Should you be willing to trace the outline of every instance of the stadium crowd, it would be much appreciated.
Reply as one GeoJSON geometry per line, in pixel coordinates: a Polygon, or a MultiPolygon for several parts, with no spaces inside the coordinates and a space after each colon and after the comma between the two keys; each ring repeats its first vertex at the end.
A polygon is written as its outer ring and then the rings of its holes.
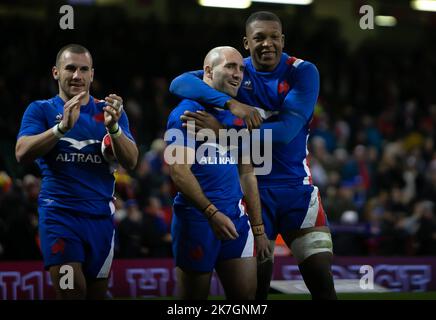
{"type": "MultiPolygon", "coordinates": [[[[435,150],[436,94],[432,87],[436,82],[436,50],[434,41],[427,41],[435,31],[430,30],[417,47],[403,48],[383,44],[383,40],[365,42],[352,51],[342,37],[337,22],[330,20],[316,22],[314,32],[303,29],[301,17],[284,24],[284,32],[290,36],[286,39],[285,51],[317,64],[321,75],[321,93],[311,125],[310,164],[314,182],[321,190],[324,208],[331,223],[335,255],[436,255],[436,154],[435,150]]],[[[169,177],[168,168],[162,159],[165,146],[163,138],[167,117],[178,101],[168,91],[170,80],[181,72],[200,68],[201,56],[215,45],[233,45],[240,49],[238,33],[240,22],[209,24],[204,28],[200,21],[190,25],[177,23],[159,24],[152,19],[141,21],[129,20],[120,13],[122,28],[115,28],[107,15],[91,15],[86,31],[78,29],[63,35],[52,23],[42,24],[28,19],[18,20],[0,19],[0,28],[3,41],[0,57],[2,68],[0,76],[0,133],[0,260],[29,260],[41,258],[38,246],[37,226],[38,222],[37,200],[40,184],[38,169],[35,165],[19,166],[14,157],[14,149],[21,116],[30,101],[56,94],[55,83],[47,72],[54,61],[49,60],[64,43],[77,42],[89,47],[95,56],[97,75],[90,92],[96,97],[103,97],[112,89],[123,95],[132,133],[135,137],[141,152],[139,164],[132,172],[119,169],[116,173],[116,258],[171,257],[171,204],[176,191],[169,177]]]]}

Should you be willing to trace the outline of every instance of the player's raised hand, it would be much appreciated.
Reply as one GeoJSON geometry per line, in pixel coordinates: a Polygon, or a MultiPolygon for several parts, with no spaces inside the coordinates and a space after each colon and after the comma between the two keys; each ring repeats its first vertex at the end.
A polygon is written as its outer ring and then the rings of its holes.
{"type": "Polygon", "coordinates": [[[187,122],[192,120],[195,124],[195,131],[198,131],[202,129],[209,129],[213,130],[216,136],[219,136],[219,129],[223,129],[224,127],[213,115],[205,111],[198,110],[200,111],[193,112],[189,111],[185,111],[184,113],[180,118],[183,122],[183,127],[188,127],[187,122]]]}
{"type": "Polygon", "coordinates": [[[218,239],[223,240],[233,240],[240,236],[239,235],[236,230],[234,223],[226,215],[219,211],[218,211],[210,218],[209,223],[214,233],[218,239]]]}
{"type": "Polygon", "coordinates": [[[87,92],[86,91],[82,91],[69,100],[64,104],[64,109],[62,121],[61,120],[62,125],[62,129],[67,131],[73,128],[78,119],[80,115],[81,99],[85,96],[87,92]]]}
{"type": "Polygon", "coordinates": [[[253,107],[246,104],[241,103],[233,99],[228,102],[228,107],[232,114],[244,120],[247,126],[247,129],[250,130],[257,128],[259,128],[263,120],[259,112],[253,107]]]}
{"type": "Polygon", "coordinates": [[[115,94],[110,94],[109,96],[105,97],[106,105],[103,109],[104,111],[104,123],[107,128],[112,128],[119,120],[123,111],[123,99],[119,96],[115,94]]]}
{"type": "Polygon", "coordinates": [[[260,261],[262,261],[267,258],[271,256],[272,252],[272,249],[270,245],[270,241],[264,232],[262,235],[255,236],[256,249],[257,255],[260,259],[260,261]]]}

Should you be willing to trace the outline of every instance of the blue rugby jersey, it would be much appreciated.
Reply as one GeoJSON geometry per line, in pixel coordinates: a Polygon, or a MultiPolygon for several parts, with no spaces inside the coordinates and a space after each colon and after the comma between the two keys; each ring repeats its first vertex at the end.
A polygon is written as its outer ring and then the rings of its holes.
{"type": "MultiPolygon", "coordinates": [[[[260,130],[272,129],[273,147],[272,172],[268,175],[261,175],[257,176],[259,186],[284,185],[299,185],[312,183],[311,175],[307,160],[307,141],[309,133],[309,125],[319,93],[319,75],[317,69],[312,63],[295,58],[283,53],[279,65],[271,72],[260,72],[255,70],[250,57],[244,59],[245,66],[244,77],[236,99],[244,103],[269,111],[264,114],[264,121],[260,130]]],[[[186,73],[174,80],[170,87],[171,92],[179,96],[197,100],[207,105],[223,107],[231,97],[212,88],[199,79],[202,75],[201,71],[192,74],[186,73]]]]}
{"type": "MultiPolygon", "coordinates": [[[[101,152],[101,143],[104,136],[107,132],[104,123],[104,113],[102,109],[105,105],[105,101],[101,101],[90,96],[88,104],[81,106],[80,115],[74,127],[64,135],[47,154],[35,160],[41,171],[42,177],[41,189],[38,202],[40,207],[69,209],[71,211],[100,216],[110,215],[114,212],[113,197],[115,182],[112,168],[104,159],[101,152]]],[[[27,108],[23,116],[20,130],[17,137],[36,135],[42,133],[61,121],[63,114],[64,102],[58,95],[50,99],[34,101],[27,108]]],[[[129,128],[127,115],[124,111],[118,122],[126,136],[133,141],[129,128]]]]}
{"type": "MultiPolygon", "coordinates": [[[[238,159],[233,158],[230,150],[232,147],[221,146],[212,141],[188,141],[187,129],[182,126],[183,121],[179,118],[186,111],[195,112],[199,110],[205,110],[205,108],[197,102],[191,100],[185,99],[173,110],[169,116],[167,124],[167,136],[166,139],[169,145],[173,144],[188,147],[193,147],[197,151],[203,144],[209,144],[211,153],[207,149],[204,153],[204,157],[197,158],[191,167],[191,171],[198,181],[206,197],[220,209],[233,204],[237,204],[243,195],[239,181],[238,164],[237,166],[238,159]],[[172,131],[168,131],[173,128],[179,132],[178,136],[172,131]]],[[[230,124],[234,116],[227,110],[206,109],[219,120],[230,124]]],[[[174,200],[174,206],[178,205],[186,207],[193,206],[179,191],[174,200]]],[[[235,211],[233,212],[223,212],[232,217],[237,218],[241,212],[235,211]]],[[[196,214],[199,218],[202,213],[193,211],[192,214],[196,214]]]]}

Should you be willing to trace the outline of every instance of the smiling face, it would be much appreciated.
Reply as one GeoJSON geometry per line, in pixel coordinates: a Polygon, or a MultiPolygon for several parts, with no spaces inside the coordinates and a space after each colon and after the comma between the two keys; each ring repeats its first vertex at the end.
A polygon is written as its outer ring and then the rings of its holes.
{"type": "Polygon", "coordinates": [[[273,71],[280,61],[284,45],[284,36],[282,33],[282,28],[279,22],[267,20],[255,20],[249,24],[246,29],[246,36],[243,40],[245,49],[250,51],[250,53],[254,67],[259,71],[273,71]]]}
{"type": "Polygon", "coordinates": [[[53,67],[52,71],[54,79],[59,81],[59,96],[66,102],[76,95],[85,90],[87,93],[83,100],[88,101],[90,85],[93,80],[94,70],[92,67],[92,59],[89,53],[75,53],[68,51],[64,51],[58,62],[57,66],[53,67]]]}
{"type": "Polygon", "coordinates": [[[217,90],[225,93],[233,97],[235,97],[241,84],[244,69],[243,58],[239,52],[235,49],[230,47],[224,47],[210,52],[205,60],[204,70],[205,72],[204,81],[217,90]]]}

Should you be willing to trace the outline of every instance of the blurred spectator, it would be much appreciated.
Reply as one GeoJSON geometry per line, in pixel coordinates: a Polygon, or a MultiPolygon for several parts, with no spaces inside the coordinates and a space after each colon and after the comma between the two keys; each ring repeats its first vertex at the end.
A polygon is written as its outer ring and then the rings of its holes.
{"type": "Polygon", "coordinates": [[[145,237],[148,230],[144,223],[143,214],[140,210],[135,200],[127,200],[125,203],[127,214],[125,218],[120,222],[117,228],[118,250],[118,258],[136,258],[147,257],[150,253],[150,248],[147,247],[145,237]]]}
{"type": "Polygon", "coordinates": [[[117,169],[114,174],[116,183],[115,187],[116,193],[124,199],[134,199],[135,195],[134,189],[135,187],[135,181],[130,175],[123,167],[119,166],[118,165],[117,169]]]}
{"type": "Polygon", "coordinates": [[[127,214],[125,203],[121,196],[117,195],[115,196],[116,200],[114,202],[115,206],[114,221],[116,225],[119,225],[120,222],[126,218],[127,214]]]}
{"type": "Polygon", "coordinates": [[[135,192],[135,196],[140,206],[143,207],[146,205],[146,199],[153,194],[160,190],[161,186],[167,178],[169,177],[160,172],[163,170],[156,171],[152,170],[149,160],[144,156],[140,161],[135,172],[136,181],[135,192]]]}
{"type": "Polygon", "coordinates": [[[26,183],[20,181],[11,187],[7,193],[3,195],[0,204],[0,228],[3,228],[3,233],[0,239],[4,243],[2,244],[3,252],[3,259],[8,260],[38,260],[42,259],[38,244],[38,215],[35,196],[39,191],[39,180],[33,177],[27,176],[26,183]]]}
{"type": "Polygon", "coordinates": [[[329,187],[327,193],[327,197],[324,201],[326,211],[328,215],[329,221],[338,222],[341,218],[343,212],[350,210],[356,211],[357,208],[354,202],[354,182],[343,182],[339,188],[333,187],[329,187]]]}
{"type": "Polygon", "coordinates": [[[144,212],[144,224],[146,230],[145,241],[150,251],[149,254],[150,257],[169,257],[172,255],[171,250],[171,240],[170,226],[165,216],[165,213],[162,207],[160,199],[152,196],[148,198],[148,202],[144,212]]]}
{"type": "Polygon", "coordinates": [[[144,156],[150,165],[152,171],[158,173],[163,173],[165,161],[164,163],[164,151],[166,147],[166,143],[162,138],[158,138],[153,141],[151,145],[150,149],[144,156]]]}
{"type": "Polygon", "coordinates": [[[419,191],[416,196],[420,199],[427,199],[432,200],[436,199],[436,156],[435,159],[431,161],[426,169],[426,173],[425,178],[421,179],[424,180],[422,184],[418,184],[419,191]]]}
{"type": "Polygon", "coordinates": [[[434,203],[430,201],[424,201],[419,209],[420,210],[418,214],[420,215],[419,226],[416,232],[415,238],[417,247],[416,251],[418,255],[436,255],[436,219],[435,212],[434,203]]]}
{"type": "Polygon", "coordinates": [[[118,237],[118,257],[123,258],[160,257],[171,257],[171,237],[169,227],[166,222],[159,198],[154,197],[150,197],[147,202],[144,212],[141,211],[136,200],[128,200],[124,203],[128,214],[119,224],[117,229],[118,237]]]}
{"type": "Polygon", "coordinates": [[[357,212],[351,210],[347,210],[342,213],[340,220],[340,225],[344,228],[340,229],[336,228],[332,238],[334,247],[335,254],[341,256],[356,256],[368,254],[367,253],[364,240],[367,238],[366,232],[367,230],[364,226],[363,229],[358,227],[359,220],[359,216],[357,212]]]}

